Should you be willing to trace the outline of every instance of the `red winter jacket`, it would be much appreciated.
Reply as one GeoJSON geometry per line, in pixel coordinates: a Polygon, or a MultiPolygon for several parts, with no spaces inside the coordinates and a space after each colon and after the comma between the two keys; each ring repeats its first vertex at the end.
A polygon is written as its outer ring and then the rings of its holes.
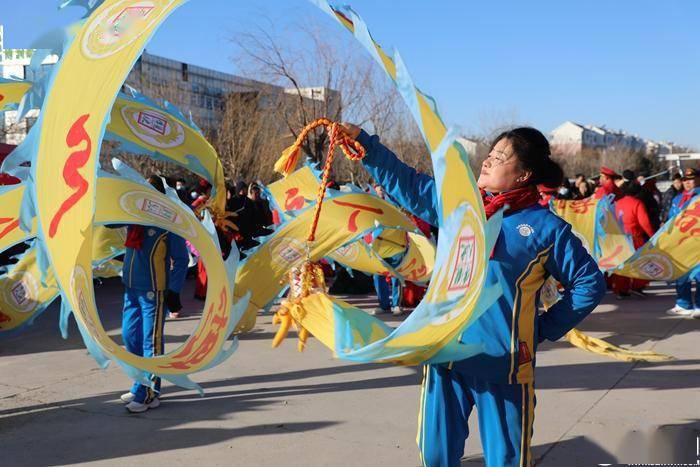
{"type": "Polygon", "coordinates": [[[640,200],[632,196],[627,195],[616,201],[614,205],[617,218],[621,218],[626,233],[631,235],[633,239],[634,247],[639,248],[654,234],[654,230],[648,216],[646,208],[640,200]]]}

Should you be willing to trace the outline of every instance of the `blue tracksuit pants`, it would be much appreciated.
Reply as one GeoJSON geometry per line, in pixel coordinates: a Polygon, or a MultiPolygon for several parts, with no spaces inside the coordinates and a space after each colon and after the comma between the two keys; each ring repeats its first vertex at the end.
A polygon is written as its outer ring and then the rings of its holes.
{"type": "Polygon", "coordinates": [[[380,308],[384,310],[388,310],[392,307],[396,306],[400,306],[401,296],[401,285],[399,280],[393,276],[391,279],[391,284],[387,283],[385,275],[373,275],[374,286],[377,294],[380,308]]]}
{"type": "MultiPolygon", "coordinates": [[[[128,351],[138,356],[149,357],[162,355],[164,351],[164,338],[163,334],[165,318],[164,311],[163,291],[139,290],[127,287],[125,288],[122,327],[122,335],[125,346],[128,351]]],[[[141,403],[148,403],[160,393],[160,378],[152,376],[153,388],[134,382],[131,391],[135,396],[134,401],[141,403]]]]}
{"type": "Polygon", "coordinates": [[[529,466],[531,462],[530,443],[533,428],[535,397],[533,383],[519,384],[494,384],[448,369],[445,365],[425,365],[421,397],[417,439],[423,465],[431,467],[446,467],[459,466],[469,432],[467,423],[473,407],[477,408],[479,428],[486,465],[492,467],[529,466]]]}
{"type": "Polygon", "coordinates": [[[676,305],[691,310],[696,306],[700,307],[700,283],[689,278],[685,278],[681,280],[676,281],[676,294],[677,292],[676,305]],[[693,300],[692,287],[693,282],[695,282],[695,300],[693,300]]]}

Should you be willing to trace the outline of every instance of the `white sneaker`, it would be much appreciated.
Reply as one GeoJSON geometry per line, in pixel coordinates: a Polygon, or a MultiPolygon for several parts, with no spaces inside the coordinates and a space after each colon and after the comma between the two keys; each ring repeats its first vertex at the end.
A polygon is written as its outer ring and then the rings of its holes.
{"type": "Polygon", "coordinates": [[[667,314],[677,316],[687,317],[693,315],[693,310],[684,308],[679,306],[678,304],[671,309],[667,311],[667,314]]]}
{"type": "Polygon", "coordinates": [[[394,316],[399,316],[403,314],[404,310],[399,306],[395,306],[391,308],[391,311],[394,316]]]}
{"type": "Polygon", "coordinates": [[[692,318],[696,319],[700,319],[700,308],[695,308],[693,314],[692,313],[692,318]]]}
{"type": "Polygon", "coordinates": [[[140,403],[132,401],[125,406],[127,410],[132,413],[141,413],[146,411],[149,409],[154,409],[159,407],[160,403],[159,398],[154,398],[151,402],[147,403],[140,403]]]}
{"type": "Polygon", "coordinates": [[[127,404],[133,401],[135,396],[132,392],[128,392],[126,393],[125,393],[120,396],[120,400],[124,403],[127,404]]]}
{"type": "Polygon", "coordinates": [[[380,307],[376,307],[369,313],[372,315],[379,315],[384,314],[390,312],[380,307]]]}

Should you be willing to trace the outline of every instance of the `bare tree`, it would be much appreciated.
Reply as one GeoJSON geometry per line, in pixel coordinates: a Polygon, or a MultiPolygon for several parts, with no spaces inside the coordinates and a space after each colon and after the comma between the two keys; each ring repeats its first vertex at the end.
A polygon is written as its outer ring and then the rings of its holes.
{"type": "MultiPolygon", "coordinates": [[[[276,30],[271,20],[266,18],[267,24],[237,36],[232,40],[242,51],[236,60],[240,69],[250,76],[282,86],[289,97],[280,108],[280,115],[291,138],[295,140],[302,128],[314,120],[323,117],[338,121],[343,119],[372,127],[375,132],[388,133],[398,122],[398,95],[381,71],[365,55],[343,45],[344,41],[335,35],[329,38],[328,33],[307,25],[294,25],[301,38],[293,41],[269,32],[276,30]]],[[[328,136],[325,131],[314,131],[304,144],[303,149],[314,161],[322,161],[327,150],[328,136]]],[[[352,179],[358,174],[354,168],[349,167],[338,158],[337,173],[348,173],[352,179]]]]}

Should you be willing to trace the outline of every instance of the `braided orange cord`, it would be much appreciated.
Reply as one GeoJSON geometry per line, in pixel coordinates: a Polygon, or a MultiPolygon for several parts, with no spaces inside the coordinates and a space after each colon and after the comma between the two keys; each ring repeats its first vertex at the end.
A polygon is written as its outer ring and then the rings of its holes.
{"type": "MultiPolygon", "coordinates": [[[[305,262],[300,269],[297,283],[294,271],[290,274],[290,297],[285,300],[273,319],[273,324],[277,321],[281,325],[273,340],[273,347],[278,347],[288,332],[292,318],[290,314],[293,309],[299,309],[300,300],[309,295],[312,290],[321,288],[325,291],[325,283],[321,269],[317,264],[312,263],[310,258],[311,244],[314,240],[327,187],[336,147],[339,147],[349,160],[358,161],[365,157],[365,149],[361,144],[341,132],[338,124],[326,118],[320,118],[310,123],[302,130],[292,146],[286,149],[275,165],[275,170],[289,176],[296,166],[302,146],[310,131],[321,126],[325,127],[329,135],[329,142],[328,153],[323,167],[321,181],[317,194],[316,204],[312,221],[307,239],[307,254],[305,262]],[[295,284],[299,284],[300,292],[298,296],[294,296],[295,284]]],[[[309,335],[309,331],[298,323],[300,328],[298,350],[303,351],[309,335]]]]}

